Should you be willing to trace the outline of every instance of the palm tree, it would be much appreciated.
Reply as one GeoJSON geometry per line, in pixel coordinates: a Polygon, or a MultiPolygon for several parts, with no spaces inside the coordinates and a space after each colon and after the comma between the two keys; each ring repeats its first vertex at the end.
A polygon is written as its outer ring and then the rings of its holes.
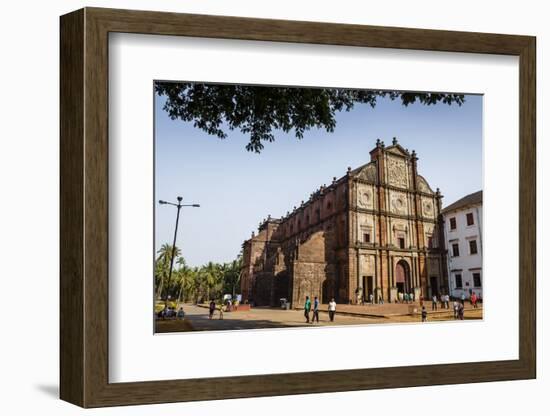
{"type": "Polygon", "coordinates": [[[179,267],[176,273],[175,285],[178,287],[177,301],[183,301],[187,300],[192,293],[194,288],[194,284],[195,276],[194,270],[188,267],[183,257],[180,257],[176,262],[179,267]]]}
{"type": "MultiPolygon", "coordinates": [[[[157,252],[159,254],[155,263],[155,282],[157,287],[156,294],[157,299],[161,299],[164,286],[164,282],[167,278],[169,274],[170,263],[172,255],[172,245],[166,244],[165,242],[157,252]]],[[[181,255],[181,250],[177,247],[175,247],[174,253],[175,259],[181,255]]],[[[167,288],[167,292],[168,290],[171,288],[167,288]]]]}
{"type": "Polygon", "coordinates": [[[230,292],[234,298],[235,296],[236,288],[239,287],[242,269],[242,257],[240,256],[231,262],[224,265],[224,278],[223,276],[224,284],[224,289],[225,293],[230,292]]]}

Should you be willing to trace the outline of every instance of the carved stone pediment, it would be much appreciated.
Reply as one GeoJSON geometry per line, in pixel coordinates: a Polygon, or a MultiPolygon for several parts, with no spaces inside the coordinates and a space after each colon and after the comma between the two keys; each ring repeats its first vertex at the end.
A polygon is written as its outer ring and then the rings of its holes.
{"type": "Polygon", "coordinates": [[[369,163],[360,170],[357,174],[357,178],[367,181],[371,183],[375,184],[377,180],[377,171],[375,163],[369,163]]]}
{"type": "Polygon", "coordinates": [[[409,155],[408,153],[401,145],[397,144],[386,148],[386,152],[406,158],[410,156],[409,155]]]}
{"type": "Polygon", "coordinates": [[[417,187],[419,191],[426,193],[432,194],[434,193],[427,182],[422,176],[418,175],[417,178],[417,187]]]}

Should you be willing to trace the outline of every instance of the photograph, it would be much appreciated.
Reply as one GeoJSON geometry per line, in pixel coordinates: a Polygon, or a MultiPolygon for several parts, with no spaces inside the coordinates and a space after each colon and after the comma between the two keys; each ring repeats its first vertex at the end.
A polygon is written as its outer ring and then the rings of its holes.
{"type": "Polygon", "coordinates": [[[458,92],[425,92],[319,87],[254,85],[158,80],[154,82],[154,242],[154,311],[155,333],[356,325],[455,322],[483,319],[483,250],[482,227],[483,95],[458,92]]]}

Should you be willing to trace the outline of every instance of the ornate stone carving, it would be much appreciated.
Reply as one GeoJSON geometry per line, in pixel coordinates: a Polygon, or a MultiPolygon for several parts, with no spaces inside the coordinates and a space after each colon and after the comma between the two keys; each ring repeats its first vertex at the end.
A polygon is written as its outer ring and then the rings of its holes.
{"type": "Polygon", "coordinates": [[[398,214],[405,214],[408,210],[407,201],[407,197],[405,193],[399,192],[391,192],[390,197],[391,212],[398,214]]]}
{"type": "Polygon", "coordinates": [[[423,197],[422,202],[422,210],[423,216],[431,218],[433,218],[434,214],[434,210],[433,201],[429,199],[423,197]]]}
{"type": "Polygon", "coordinates": [[[373,207],[373,195],[372,190],[369,186],[359,185],[357,189],[357,203],[359,207],[363,208],[368,209],[373,207]]]}
{"type": "Polygon", "coordinates": [[[391,185],[403,188],[408,188],[407,171],[405,160],[397,157],[388,156],[387,161],[387,173],[388,183],[391,185]]]}

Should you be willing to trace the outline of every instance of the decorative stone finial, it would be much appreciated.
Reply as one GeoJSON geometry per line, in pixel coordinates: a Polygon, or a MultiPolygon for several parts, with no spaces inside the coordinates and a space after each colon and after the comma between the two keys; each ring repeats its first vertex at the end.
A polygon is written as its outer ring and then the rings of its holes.
{"type": "Polygon", "coordinates": [[[335,183],[337,178],[335,177],[333,177],[332,183],[335,183]]]}
{"type": "Polygon", "coordinates": [[[392,145],[394,145],[394,146],[398,144],[398,141],[396,137],[393,137],[392,141],[392,145]]]}
{"type": "Polygon", "coordinates": [[[351,171],[351,167],[348,166],[347,171],[348,175],[351,171]]]}
{"type": "Polygon", "coordinates": [[[378,138],[377,137],[376,143],[376,147],[380,147],[381,145],[381,140],[378,138]]]}

